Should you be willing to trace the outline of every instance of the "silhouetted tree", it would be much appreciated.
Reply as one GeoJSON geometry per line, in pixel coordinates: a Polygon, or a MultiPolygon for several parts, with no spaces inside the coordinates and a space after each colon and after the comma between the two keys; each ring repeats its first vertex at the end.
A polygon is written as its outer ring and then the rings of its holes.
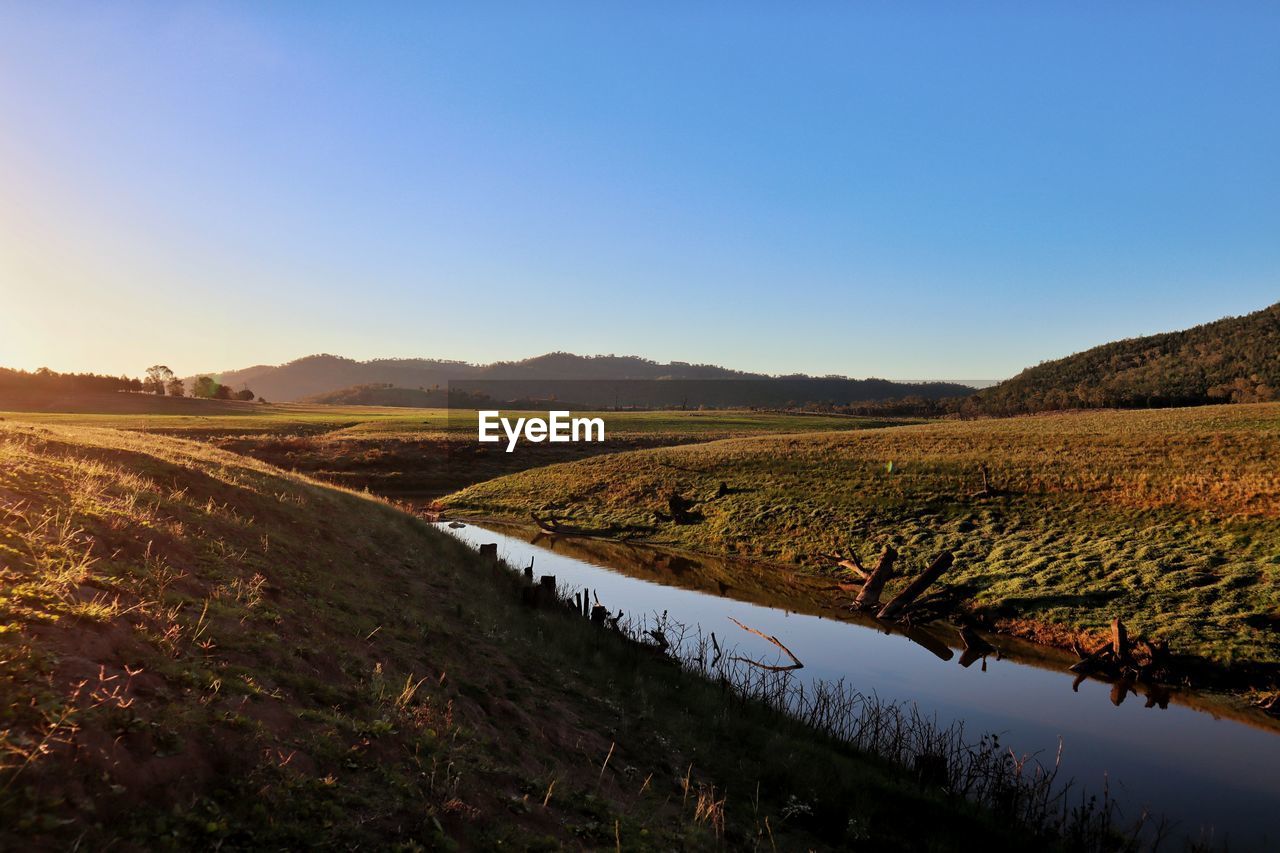
{"type": "Polygon", "coordinates": [[[215,380],[208,376],[199,376],[194,380],[191,392],[193,397],[204,399],[210,399],[214,398],[220,385],[215,380]]]}
{"type": "Polygon", "coordinates": [[[173,379],[175,375],[171,369],[164,365],[153,365],[146,369],[146,383],[147,390],[154,394],[161,395],[165,393],[168,382],[173,379]]]}

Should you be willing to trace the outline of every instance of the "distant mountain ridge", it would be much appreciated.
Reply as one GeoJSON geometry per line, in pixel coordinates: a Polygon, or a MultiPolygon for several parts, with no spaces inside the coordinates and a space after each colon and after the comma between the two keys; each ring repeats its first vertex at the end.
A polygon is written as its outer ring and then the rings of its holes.
{"type": "MultiPolygon", "coordinates": [[[[770,384],[790,382],[821,383],[813,386],[843,402],[915,395],[934,399],[971,394],[974,388],[947,382],[907,383],[884,380],[855,380],[842,377],[770,376],[711,365],[676,362],[662,363],[634,356],[584,356],[563,352],[553,352],[527,359],[482,365],[438,359],[380,359],[360,361],[329,354],[307,356],[278,366],[261,365],[212,375],[236,390],[244,386],[276,403],[314,398],[342,399],[345,395],[335,393],[359,388],[366,401],[379,385],[402,389],[427,389],[465,382],[539,382],[567,380],[611,381],[664,380],[702,381],[719,380],[753,380],[770,384]]],[[[378,397],[405,400],[416,395],[374,394],[378,397]]]]}
{"type": "Polygon", "coordinates": [[[1168,407],[1230,402],[1262,402],[1280,398],[1280,302],[1250,314],[1225,318],[1184,330],[1116,341],[1032,367],[991,388],[984,389],[963,402],[961,411],[990,414],[1011,414],[1071,408],[1100,408],[1168,407]]]}

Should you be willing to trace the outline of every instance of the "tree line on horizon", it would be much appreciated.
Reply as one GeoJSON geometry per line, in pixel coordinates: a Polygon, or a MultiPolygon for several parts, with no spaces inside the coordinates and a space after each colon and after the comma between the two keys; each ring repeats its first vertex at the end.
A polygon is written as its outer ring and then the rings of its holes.
{"type": "MultiPolygon", "coordinates": [[[[701,379],[665,377],[646,380],[558,380],[531,378],[462,382],[445,392],[439,384],[412,389],[393,383],[363,383],[311,396],[311,402],[395,405],[465,405],[486,400],[560,400],[567,408],[577,404],[635,408],[740,407],[773,408],[879,416],[938,417],[1006,416],[1073,409],[1178,407],[1220,403],[1262,402],[1280,399],[1280,303],[1247,315],[1227,318],[1181,331],[1117,341],[1035,366],[993,387],[964,395],[963,386],[938,382],[908,386],[880,379],[852,380],[842,377],[769,377],[701,379]]],[[[254,400],[254,394],[246,388],[238,392],[206,374],[193,379],[190,390],[166,365],[148,367],[144,379],[83,373],[60,374],[43,368],[33,372],[0,368],[0,389],[52,390],[70,393],[125,392],[231,400],[254,400]]],[[[584,358],[562,352],[526,361],[543,367],[584,358]]],[[[642,360],[609,356],[590,360],[601,363],[642,360]]]]}
{"type": "MultiPolygon", "coordinates": [[[[159,396],[190,397],[205,399],[253,401],[257,395],[247,388],[237,391],[207,375],[201,375],[192,380],[190,387],[169,368],[163,365],[153,365],[146,370],[144,378],[88,373],[60,373],[44,367],[31,371],[0,367],[0,391],[48,392],[73,394],[104,393],[145,393],[159,396]]],[[[258,402],[266,402],[260,396],[258,402]]]]}
{"type": "MultiPolygon", "coordinates": [[[[190,396],[201,399],[253,401],[256,394],[247,388],[234,392],[230,386],[222,383],[207,375],[199,375],[191,381],[190,396]]],[[[143,381],[143,390],[148,393],[178,397],[187,396],[187,388],[184,382],[166,365],[154,365],[146,369],[146,377],[143,381]]],[[[259,402],[266,402],[260,398],[259,402]]]]}

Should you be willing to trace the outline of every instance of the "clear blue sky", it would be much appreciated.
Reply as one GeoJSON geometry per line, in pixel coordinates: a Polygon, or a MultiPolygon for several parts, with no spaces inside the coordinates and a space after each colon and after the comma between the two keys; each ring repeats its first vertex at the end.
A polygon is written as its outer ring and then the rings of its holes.
{"type": "Polygon", "coordinates": [[[0,364],[137,373],[159,360],[184,373],[282,361],[321,350],[358,357],[429,356],[489,361],[559,349],[720,363],[745,369],[901,377],[993,378],[1109,339],[1176,328],[1280,302],[1280,7],[1273,3],[406,4],[5,2],[0,7],[0,364]]]}

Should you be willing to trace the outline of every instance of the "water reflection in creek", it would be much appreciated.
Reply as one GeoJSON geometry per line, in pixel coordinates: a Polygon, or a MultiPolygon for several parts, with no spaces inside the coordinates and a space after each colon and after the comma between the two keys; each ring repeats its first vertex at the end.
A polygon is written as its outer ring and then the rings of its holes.
{"type": "Polygon", "coordinates": [[[1127,819],[1137,819],[1145,806],[1176,821],[1178,830],[1198,838],[1201,828],[1232,849],[1280,849],[1280,735],[1272,721],[1246,711],[1233,711],[1193,694],[1075,679],[1066,669],[1074,657],[1028,644],[993,637],[1003,654],[982,659],[963,655],[956,632],[944,626],[898,631],[831,606],[831,581],[804,577],[763,564],[691,556],[620,543],[547,535],[517,528],[485,529],[470,524],[458,529],[441,528],[469,543],[497,542],[499,554],[516,566],[534,561],[537,574],[554,574],[562,587],[591,589],[608,608],[636,617],[668,611],[673,619],[714,632],[756,659],[776,658],[778,649],[732,625],[731,618],[781,639],[804,663],[802,678],[845,681],[850,687],[894,702],[913,702],[941,722],[962,721],[973,738],[990,731],[1019,754],[1038,753],[1051,763],[1061,737],[1063,744],[1062,775],[1099,793],[1106,783],[1127,819]]]}

